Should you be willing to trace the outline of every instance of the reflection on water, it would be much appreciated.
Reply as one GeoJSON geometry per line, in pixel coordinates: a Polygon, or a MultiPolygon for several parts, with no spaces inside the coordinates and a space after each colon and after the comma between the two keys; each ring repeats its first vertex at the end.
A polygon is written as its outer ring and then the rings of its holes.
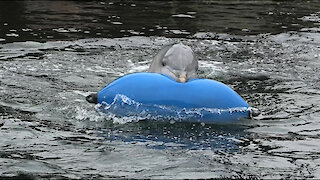
{"type": "Polygon", "coordinates": [[[110,124],[105,128],[101,128],[100,136],[110,141],[115,141],[119,140],[130,143],[144,145],[149,148],[162,149],[208,150],[228,152],[235,152],[239,151],[239,146],[245,142],[246,133],[243,131],[246,129],[239,124],[239,126],[230,125],[221,125],[219,126],[196,123],[173,123],[163,122],[139,121],[141,122],[122,124],[110,124]]]}
{"type": "Polygon", "coordinates": [[[152,178],[156,179],[181,178],[217,178],[221,177],[238,178],[320,178],[319,135],[320,116],[319,95],[320,21],[319,4],[315,1],[174,1],[167,2],[149,1],[76,2],[72,1],[18,1],[6,2],[0,0],[0,177],[29,178],[84,178],[152,178]],[[215,79],[225,83],[237,91],[252,106],[260,109],[261,114],[251,120],[244,120],[234,124],[222,125],[198,123],[160,122],[145,121],[135,122],[131,119],[104,116],[95,110],[94,106],[87,103],[84,97],[92,92],[96,92],[115,79],[129,73],[146,71],[153,57],[163,45],[173,42],[182,42],[194,49],[200,60],[200,77],[215,79]]]}

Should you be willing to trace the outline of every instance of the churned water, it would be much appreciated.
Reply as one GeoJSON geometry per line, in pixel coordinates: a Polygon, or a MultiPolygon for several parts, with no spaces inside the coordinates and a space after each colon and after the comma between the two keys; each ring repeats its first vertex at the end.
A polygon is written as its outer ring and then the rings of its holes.
{"type": "Polygon", "coordinates": [[[320,3],[316,1],[266,1],[132,1],[128,2],[116,1],[75,2],[71,1],[0,1],[0,177],[29,179],[40,178],[70,178],[74,179],[101,178],[152,178],[156,179],[209,178],[250,178],[254,179],[267,178],[320,178],[320,80],[320,3]],[[245,119],[233,124],[215,124],[150,121],[140,121],[140,116],[124,118],[103,114],[93,105],[86,102],[85,96],[100,89],[117,78],[129,73],[146,71],[154,55],[165,45],[174,42],[182,42],[192,48],[199,58],[199,77],[218,80],[228,85],[238,92],[251,106],[260,110],[261,114],[251,119],[245,119]]]}

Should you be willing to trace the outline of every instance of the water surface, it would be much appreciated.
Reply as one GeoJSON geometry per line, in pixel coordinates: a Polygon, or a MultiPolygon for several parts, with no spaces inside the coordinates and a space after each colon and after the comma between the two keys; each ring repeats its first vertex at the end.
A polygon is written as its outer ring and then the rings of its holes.
{"type": "Polygon", "coordinates": [[[0,177],[41,178],[153,178],[157,179],[180,178],[217,178],[221,177],[256,178],[320,178],[319,139],[320,131],[319,80],[320,40],[319,30],[320,22],[320,4],[316,1],[174,1],[169,2],[149,1],[115,1],[99,2],[53,1],[0,1],[0,173],[0,177]],[[146,71],[154,55],[165,45],[174,42],[182,42],[191,47],[200,59],[199,77],[214,79],[225,83],[234,89],[253,107],[260,109],[261,114],[251,120],[242,120],[235,124],[221,125],[192,123],[136,121],[140,118],[121,118],[103,115],[97,111],[95,106],[85,101],[85,96],[100,89],[117,78],[129,73],[146,71]]]}

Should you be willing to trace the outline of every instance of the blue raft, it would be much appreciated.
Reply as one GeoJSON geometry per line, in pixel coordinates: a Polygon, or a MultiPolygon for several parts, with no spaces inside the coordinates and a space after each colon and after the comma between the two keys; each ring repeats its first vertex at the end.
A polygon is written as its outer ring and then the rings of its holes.
{"type": "Polygon", "coordinates": [[[129,116],[136,116],[142,119],[170,120],[195,122],[214,123],[228,123],[236,121],[242,118],[249,118],[249,113],[248,104],[233,90],[224,84],[213,80],[205,79],[194,79],[184,83],[180,83],[175,81],[169,77],[158,73],[134,73],[122,77],[114,81],[108,85],[98,93],[98,103],[101,104],[100,108],[103,112],[112,113],[120,117],[129,116]]]}

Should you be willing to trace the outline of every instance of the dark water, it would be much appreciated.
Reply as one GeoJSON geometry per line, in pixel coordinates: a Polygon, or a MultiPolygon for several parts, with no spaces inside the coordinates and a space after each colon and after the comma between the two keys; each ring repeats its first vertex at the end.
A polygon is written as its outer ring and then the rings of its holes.
{"type": "Polygon", "coordinates": [[[223,177],[263,179],[268,178],[320,178],[320,104],[320,80],[320,5],[319,1],[122,1],[93,2],[72,1],[0,1],[0,171],[0,178],[58,178],[86,179],[91,178],[152,178],[157,179],[180,178],[216,178],[223,177]],[[153,57],[164,45],[173,42],[182,42],[193,48],[200,61],[199,73],[201,77],[215,79],[225,83],[236,90],[251,106],[260,109],[261,114],[253,119],[225,125],[138,121],[140,117],[122,118],[100,114],[93,105],[87,103],[84,97],[92,92],[97,91],[115,79],[128,73],[146,71],[153,57]]]}

